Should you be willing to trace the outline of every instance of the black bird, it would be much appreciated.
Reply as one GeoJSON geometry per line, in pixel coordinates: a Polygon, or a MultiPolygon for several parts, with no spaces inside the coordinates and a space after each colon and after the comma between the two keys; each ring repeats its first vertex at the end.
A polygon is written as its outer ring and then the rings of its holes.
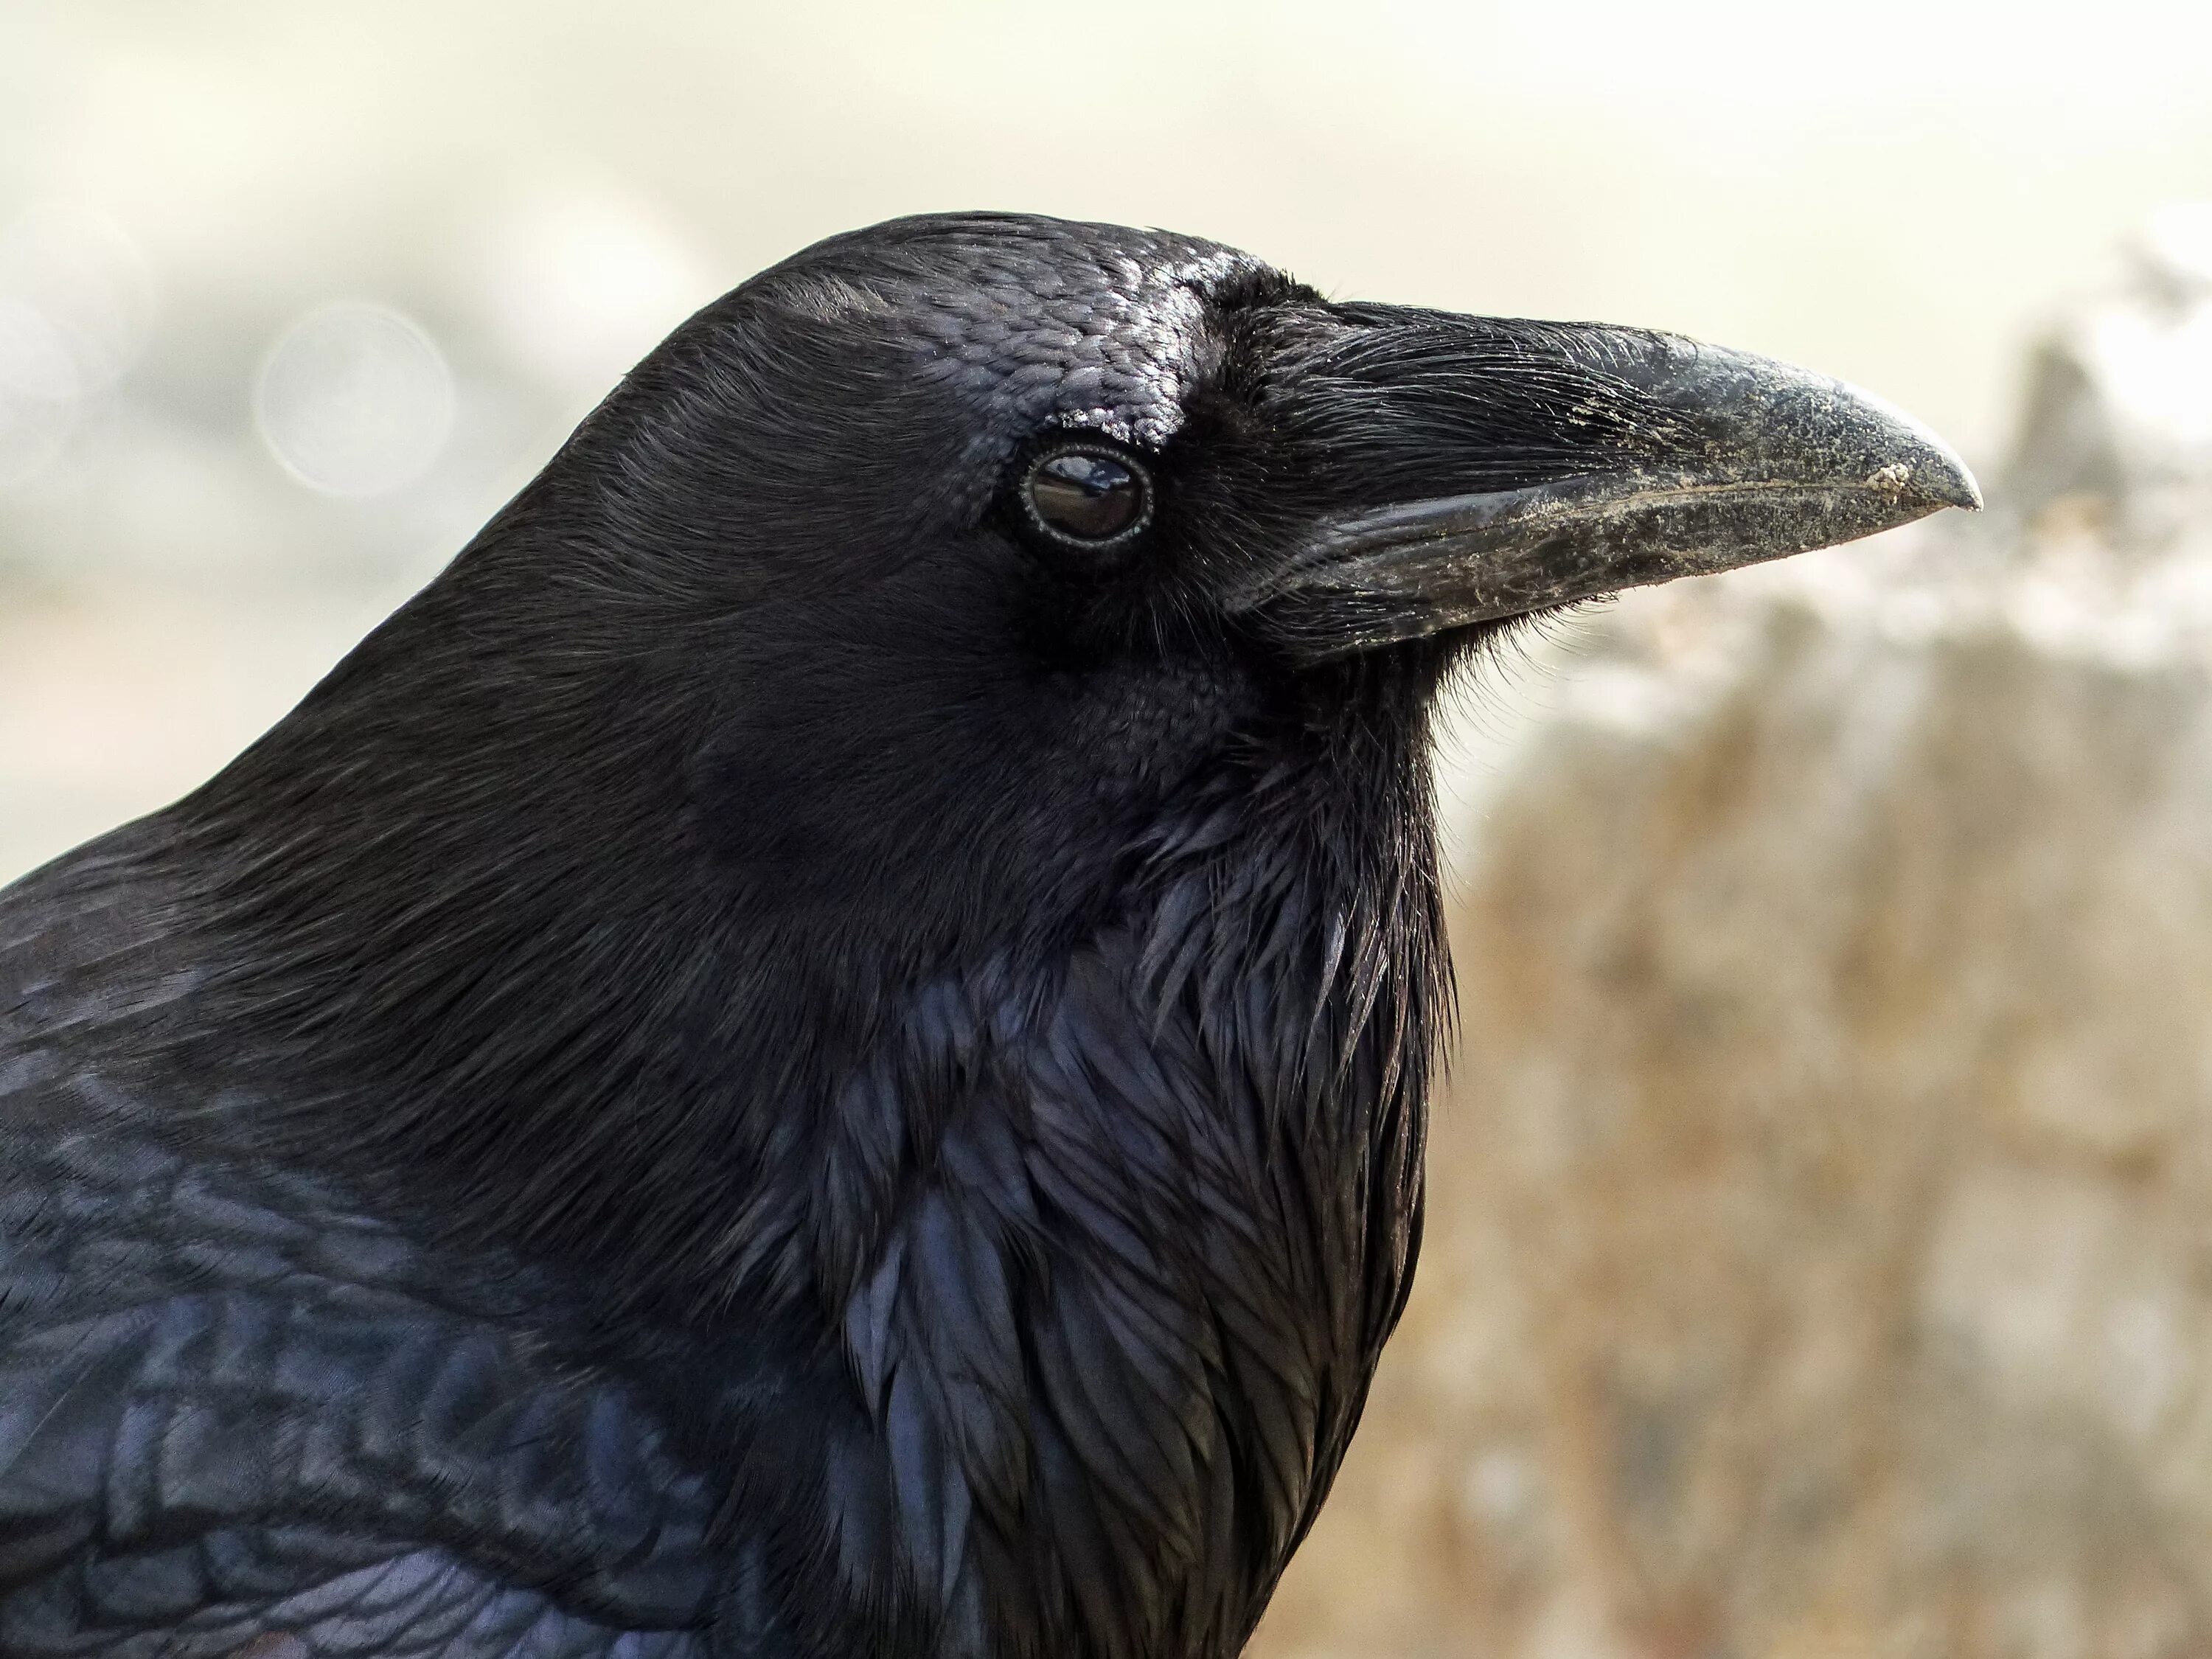
{"type": "Polygon", "coordinates": [[[1592,595],[1841,541],[1977,498],[1965,468],[1928,432],[1837,382],[1662,334],[1333,302],[1246,255],[1188,237],[1019,216],[906,219],[822,242],[708,307],[647,359],[453,565],[211,783],[38,872],[0,896],[0,1652],[8,1657],[1231,1656],[1243,1645],[1330,1485],[1410,1280],[1421,1221],[1423,1104],[1449,1012],[1427,750],[1437,688],[1515,620],[1592,595]]]}

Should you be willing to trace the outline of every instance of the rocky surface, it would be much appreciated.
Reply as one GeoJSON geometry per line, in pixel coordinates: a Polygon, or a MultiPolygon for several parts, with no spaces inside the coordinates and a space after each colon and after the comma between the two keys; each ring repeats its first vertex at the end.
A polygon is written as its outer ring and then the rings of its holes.
{"type": "Polygon", "coordinates": [[[2046,509],[2038,523],[1955,520],[1747,575],[1658,591],[1585,623],[1541,708],[1500,746],[1455,916],[1465,1041],[1434,1131],[1430,1229],[1419,1285],[1336,1497],[1287,1582],[1257,1650],[1266,1655],[1722,1656],[2177,1656],[2212,1651],[2212,532],[2127,548],[2100,539],[2100,515],[2046,509]]]}
{"type": "Polygon", "coordinates": [[[2137,541],[2161,539],[2181,529],[2212,477],[2212,202],[2172,204],[2149,217],[2129,246],[2127,279],[2109,293],[2071,307],[2044,331],[2028,352],[2023,406],[2014,452],[2001,483],[2001,495],[2030,515],[2063,497],[2115,521],[2117,532],[2137,541]]]}

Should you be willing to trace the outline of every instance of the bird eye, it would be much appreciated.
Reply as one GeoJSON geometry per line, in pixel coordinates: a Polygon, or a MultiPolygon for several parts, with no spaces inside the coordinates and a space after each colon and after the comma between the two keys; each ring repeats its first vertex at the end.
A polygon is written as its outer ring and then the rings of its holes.
{"type": "Polygon", "coordinates": [[[1030,468],[1024,485],[1027,506],[1038,524],[1058,539],[1093,546],[1121,539],[1141,527],[1150,514],[1150,494],[1145,477],[1134,465],[1113,454],[1093,450],[1062,449],[1046,454],[1030,468]]]}

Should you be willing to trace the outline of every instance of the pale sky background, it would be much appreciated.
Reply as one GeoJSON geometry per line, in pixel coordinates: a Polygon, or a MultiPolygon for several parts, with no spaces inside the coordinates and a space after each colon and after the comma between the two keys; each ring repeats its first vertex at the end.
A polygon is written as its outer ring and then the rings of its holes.
{"type": "Polygon", "coordinates": [[[1847,8],[1724,0],[1519,0],[1515,3],[753,4],[544,0],[0,0],[0,875],[24,847],[43,851],[188,784],[275,717],[346,642],[452,554],[626,367],[690,308],[817,236],[901,212],[988,205],[1164,225],[1245,246],[1333,293],[1494,313],[1583,317],[1662,326],[1803,362],[1875,388],[1987,462],[2006,441],[2023,342],[2067,299],[2113,281],[2125,239],[2158,203],[2212,195],[2212,4],[2116,0],[2092,8],[1963,0],[1857,0],[1847,8]],[[335,363],[333,386],[386,404],[317,404],[315,375],[335,363]],[[72,619],[29,634],[39,605],[72,619]],[[88,795],[56,779],[108,778],[88,795]]]}
{"type": "Polygon", "coordinates": [[[1593,316],[1668,326],[1803,359],[1871,384],[1977,447],[2002,434],[2011,349],[2039,312],[2103,270],[2113,244],[2157,201],[2212,191],[2212,6],[2156,0],[2069,6],[1978,0],[1858,0],[1848,8],[1720,0],[1534,0],[1503,3],[790,5],[416,0],[345,7],[293,0],[0,0],[0,201],[58,198],[94,204],[125,227],[181,301],[200,290],[370,290],[450,258],[471,227],[535,193],[598,193],[623,199],[688,252],[702,298],[820,234],[905,210],[989,205],[1160,223],[1246,245],[1334,291],[1502,312],[1593,316]]]}

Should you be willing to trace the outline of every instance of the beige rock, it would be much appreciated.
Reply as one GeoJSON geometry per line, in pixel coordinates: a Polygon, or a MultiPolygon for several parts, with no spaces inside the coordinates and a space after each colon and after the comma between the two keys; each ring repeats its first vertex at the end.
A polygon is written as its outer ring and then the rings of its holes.
{"type": "Polygon", "coordinates": [[[2022,415],[2001,493],[2029,515],[2063,507],[2106,517],[2137,538],[2158,538],[2174,529],[2195,489],[2212,481],[2212,202],[2170,204],[2152,215],[2130,245],[2129,278],[2112,291],[2073,307],[2045,330],[2028,351],[2022,415]]]}

